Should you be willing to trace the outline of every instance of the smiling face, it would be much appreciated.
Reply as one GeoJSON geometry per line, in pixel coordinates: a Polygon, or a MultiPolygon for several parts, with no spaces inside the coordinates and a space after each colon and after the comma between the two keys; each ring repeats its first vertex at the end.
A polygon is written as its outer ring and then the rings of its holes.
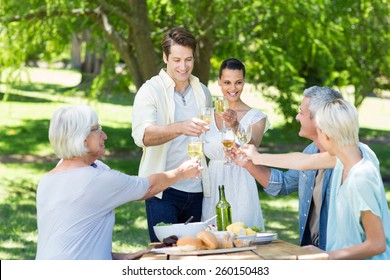
{"type": "Polygon", "coordinates": [[[231,102],[239,100],[244,87],[245,83],[243,72],[242,70],[232,70],[226,68],[222,70],[222,74],[220,78],[218,79],[218,83],[224,96],[231,102]]]}
{"type": "Polygon", "coordinates": [[[93,161],[103,156],[105,152],[105,147],[104,143],[107,139],[107,135],[105,133],[99,125],[96,125],[92,126],[91,131],[87,138],[85,140],[85,145],[89,150],[88,154],[87,152],[88,157],[92,158],[94,160],[93,161]]]}
{"type": "Polygon", "coordinates": [[[168,57],[163,53],[163,59],[167,66],[167,74],[174,80],[176,84],[179,83],[187,82],[192,72],[194,64],[194,58],[193,51],[191,48],[175,44],[173,44],[170,49],[170,53],[168,57]]]}
{"type": "Polygon", "coordinates": [[[308,108],[310,101],[310,97],[304,97],[300,106],[299,111],[299,112],[296,117],[296,120],[300,123],[301,127],[299,132],[299,136],[302,137],[306,138],[313,141],[317,141],[318,136],[317,133],[316,127],[315,118],[311,116],[310,112],[308,108]]]}

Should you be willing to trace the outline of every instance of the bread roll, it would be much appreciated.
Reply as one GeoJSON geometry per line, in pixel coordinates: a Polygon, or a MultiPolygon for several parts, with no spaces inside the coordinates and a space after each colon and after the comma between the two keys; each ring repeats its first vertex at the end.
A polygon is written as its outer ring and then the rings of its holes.
{"type": "Polygon", "coordinates": [[[205,249],[210,250],[218,248],[218,241],[214,234],[208,231],[200,231],[197,235],[198,238],[203,242],[205,249]]]}
{"type": "Polygon", "coordinates": [[[184,236],[180,238],[179,238],[176,244],[178,248],[179,246],[181,251],[189,251],[202,250],[204,247],[202,242],[199,238],[190,236],[184,236]]]}

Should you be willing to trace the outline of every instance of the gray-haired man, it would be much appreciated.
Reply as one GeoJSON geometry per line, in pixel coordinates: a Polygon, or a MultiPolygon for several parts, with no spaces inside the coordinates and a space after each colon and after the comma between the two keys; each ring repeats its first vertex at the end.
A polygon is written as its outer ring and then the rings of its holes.
{"type": "MultiPolygon", "coordinates": [[[[265,166],[255,165],[248,161],[244,166],[264,188],[265,192],[273,196],[282,195],[287,195],[298,190],[299,196],[299,216],[300,246],[313,245],[325,250],[330,189],[332,173],[333,169],[300,171],[294,170],[289,170],[285,172],[275,169],[271,169],[265,166]]],[[[314,86],[307,89],[303,92],[304,97],[300,106],[300,110],[296,117],[301,126],[299,136],[314,141],[304,149],[304,153],[312,154],[322,152],[323,148],[319,142],[314,117],[317,110],[326,102],[338,98],[342,98],[341,94],[337,91],[328,87],[322,87],[314,86]]]]}

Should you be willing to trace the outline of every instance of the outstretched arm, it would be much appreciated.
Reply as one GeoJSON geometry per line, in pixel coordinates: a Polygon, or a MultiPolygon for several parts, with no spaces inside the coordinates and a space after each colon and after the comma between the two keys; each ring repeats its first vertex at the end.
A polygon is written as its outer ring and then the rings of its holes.
{"type": "Polygon", "coordinates": [[[336,158],[328,153],[308,154],[297,152],[282,154],[261,154],[257,152],[257,148],[253,145],[247,145],[243,147],[242,152],[246,155],[247,159],[251,160],[254,164],[258,165],[273,166],[271,167],[282,168],[300,170],[307,170],[320,169],[333,168],[336,162],[336,158]]]}
{"type": "Polygon", "coordinates": [[[259,182],[263,188],[266,188],[268,186],[270,179],[271,174],[271,170],[267,167],[260,165],[256,165],[251,162],[252,161],[246,161],[248,162],[244,162],[244,164],[242,166],[247,169],[247,170],[255,179],[255,180],[259,182]]]}
{"type": "Polygon", "coordinates": [[[148,178],[150,185],[145,195],[140,199],[142,200],[146,199],[164,190],[175,183],[180,180],[197,177],[200,176],[202,169],[201,164],[194,159],[192,159],[184,162],[178,167],[172,170],[160,173],[156,173],[148,176],[148,178]]]}

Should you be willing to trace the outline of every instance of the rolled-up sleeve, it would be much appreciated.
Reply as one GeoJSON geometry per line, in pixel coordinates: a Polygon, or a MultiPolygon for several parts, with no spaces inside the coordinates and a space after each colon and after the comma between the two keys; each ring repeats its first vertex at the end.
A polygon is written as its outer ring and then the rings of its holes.
{"type": "Polygon", "coordinates": [[[275,169],[271,169],[270,179],[269,182],[268,186],[264,189],[268,194],[272,196],[283,195],[287,195],[293,192],[298,190],[299,176],[299,171],[295,170],[289,170],[285,172],[275,169]]]}
{"type": "Polygon", "coordinates": [[[132,115],[132,136],[136,145],[142,148],[145,147],[143,140],[144,138],[145,129],[151,125],[156,124],[157,120],[157,106],[156,101],[153,97],[153,93],[154,89],[150,85],[144,84],[138,91],[134,101],[132,115]]]}

